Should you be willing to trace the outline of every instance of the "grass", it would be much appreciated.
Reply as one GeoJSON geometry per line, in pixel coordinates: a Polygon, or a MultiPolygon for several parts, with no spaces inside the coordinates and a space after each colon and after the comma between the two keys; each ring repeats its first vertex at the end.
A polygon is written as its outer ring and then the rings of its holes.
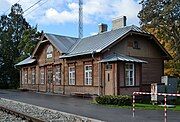
{"type": "MultiPolygon", "coordinates": [[[[164,107],[156,105],[148,104],[136,103],[135,106],[136,109],[147,110],[164,110],[164,107]]],[[[99,104],[95,101],[90,102],[93,104],[99,105],[104,107],[113,108],[123,108],[132,109],[132,106],[125,106],[111,105],[105,105],[99,104]]],[[[176,107],[172,108],[167,108],[167,110],[180,111],[180,105],[176,105],[176,107]]]]}
{"type": "MultiPolygon", "coordinates": [[[[152,110],[164,110],[164,107],[156,105],[149,104],[145,104],[137,103],[135,104],[135,108],[139,109],[152,110]]],[[[180,111],[180,105],[177,105],[173,108],[167,108],[168,110],[179,111],[180,111]]]]}

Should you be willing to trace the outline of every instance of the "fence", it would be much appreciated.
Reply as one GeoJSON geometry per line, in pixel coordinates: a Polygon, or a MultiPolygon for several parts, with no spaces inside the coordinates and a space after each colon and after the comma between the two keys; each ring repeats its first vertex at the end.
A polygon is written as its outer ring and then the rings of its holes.
{"type": "Polygon", "coordinates": [[[138,95],[155,95],[164,96],[164,122],[167,122],[167,96],[169,96],[180,97],[180,94],[175,94],[161,93],[155,93],[141,92],[133,92],[133,118],[135,115],[135,96],[138,95]]]}

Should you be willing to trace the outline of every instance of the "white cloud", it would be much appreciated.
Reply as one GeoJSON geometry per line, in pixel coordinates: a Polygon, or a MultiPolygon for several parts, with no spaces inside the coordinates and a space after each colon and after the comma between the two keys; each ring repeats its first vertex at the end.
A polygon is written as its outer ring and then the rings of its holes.
{"type": "Polygon", "coordinates": [[[93,35],[91,36],[96,35],[99,33],[95,32],[91,32],[90,35],[93,35]]]}
{"type": "MultiPolygon", "coordinates": [[[[120,16],[127,16],[128,21],[136,21],[138,20],[137,15],[141,7],[136,0],[84,0],[83,9],[84,24],[95,23],[99,23],[101,19],[102,20],[107,21],[111,21],[113,17],[114,18],[120,16]]],[[[43,1],[36,5],[36,7],[39,7],[36,11],[34,11],[27,16],[25,17],[29,20],[39,24],[52,24],[71,23],[78,22],[78,0],[49,0],[47,3],[40,7],[39,8],[40,4],[44,2],[46,0],[41,0],[43,1]]],[[[20,0],[20,2],[19,2],[24,10],[30,6],[31,5],[37,2],[37,0],[29,0],[23,1],[25,0],[20,0]]],[[[19,0],[2,0],[4,4],[8,4],[6,5],[9,6],[17,2],[19,0]]],[[[1,3],[0,8],[2,8],[3,7],[1,3]]],[[[3,10],[1,9],[0,9],[1,12],[3,10]]],[[[27,13],[31,11],[31,10],[27,12],[27,13]]]]}
{"type": "Polygon", "coordinates": [[[76,13],[72,12],[65,11],[59,12],[56,10],[52,8],[51,8],[47,10],[44,17],[38,22],[40,22],[47,23],[45,22],[50,23],[59,23],[70,22],[74,22],[78,17],[76,13]]]}

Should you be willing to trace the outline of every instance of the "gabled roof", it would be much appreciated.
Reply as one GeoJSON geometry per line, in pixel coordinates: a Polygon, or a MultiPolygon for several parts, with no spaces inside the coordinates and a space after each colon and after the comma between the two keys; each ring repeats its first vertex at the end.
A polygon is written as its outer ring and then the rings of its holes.
{"type": "Polygon", "coordinates": [[[114,53],[112,54],[111,54],[103,58],[100,62],[108,62],[121,61],[131,62],[144,63],[148,63],[146,61],[142,60],[129,56],[121,54],[114,53]]]}
{"type": "Polygon", "coordinates": [[[16,66],[20,66],[28,64],[31,64],[35,62],[37,60],[32,58],[31,58],[31,56],[27,58],[15,65],[16,66]]]}
{"type": "Polygon", "coordinates": [[[80,41],[70,50],[69,50],[68,54],[66,54],[60,57],[60,58],[64,58],[76,56],[81,55],[89,54],[95,52],[100,52],[107,47],[129,32],[131,31],[140,32],[138,33],[150,34],[142,30],[138,27],[134,25],[131,26],[127,26],[119,29],[108,31],[109,32],[100,33],[96,35],[84,38],[80,41]]]}
{"type": "MultiPolygon", "coordinates": [[[[71,50],[71,46],[72,48],[74,44],[77,43],[78,39],[79,40],[78,38],[65,36],[58,35],[46,33],[45,32],[44,37],[47,38],[48,42],[49,40],[51,44],[55,47],[62,53],[67,53],[70,48],[71,50]]],[[[33,53],[32,52],[32,57],[34,57],[34,55],[37,51],[39,47],[44,41],[42,39],[37,45],[33,53]]]]}
{"type": "Polygon", "coordinates": [[[45,37],[59,50],[63,53],[67,53],[70,48],[80,39],[72,37],[57,35],[53,34],[45,33],[45,37]]]}

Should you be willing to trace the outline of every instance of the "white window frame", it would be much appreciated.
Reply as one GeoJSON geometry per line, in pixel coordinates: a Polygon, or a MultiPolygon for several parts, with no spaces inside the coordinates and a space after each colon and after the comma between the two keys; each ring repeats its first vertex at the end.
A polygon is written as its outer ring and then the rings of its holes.
{"type": "Polygon", "coordinates": [[[55,66],[55,83],[60,85],[61,83],[61,66],[59,65],[57,66],[55,66]]]}
{"type": "Polygon", "coordinates": [[[51,45],[49,45],[46,52],[46,57],[47,59],[51,59],[53,56],[53,46],[51,45]]]}
{"type": "Polygon", "coordinates": [[[75,85],[75,81],[76,75],[75,77],[76,73],[75,75],[75,68],[76,67],[72,66],[70,67],[69,68],[69,85],[75,85]],[[74,69],[74,70],[70,70],[73,69],[74,69]]]}
{"type": "Polygon", "coordinates": [[[44,68],[40,68],[40,84],[44,84],[45,82],[45,72],[44,68]]]}
{"type": "Polygon", "coordinates": [[[134,86],[135,85],[134,80],[135,79],[134,76],[135,78],[134,73],[135,75],[134,70],[134,63],[125,63],[125,84],[127,86],[134,86]],[[132,77],[130,75],[131,71],[132,73],[132,77]],[[131,70],[130,66],[131,64],[132,68],[131,70]],[[126,66],[129,65],[128,69],[126,66]],[[129,74],[126,74],[127,73],[129,74]],[[132,79],[132,82],[131,80],[132,79]]]}
{"type": "Polygon", "coordinates": [[[32,68],[31,72],[32,76],[32,80],[31,83],[34,84],[35,84],[36,80],[36,72],[35,68],[32,68]]]}
{"type": "Polygon", "coordinates": [[[92,76],[93,78],[92,74],[93,76],[92,71],[92,65],[85,65],[84,68],[84,84],[87,85],[92,85],[92,76]],[[91,69],[86,69],[87,67],[91,67],[91,69]],[[90,75],[91,72],[91,77],[90,75]]]}

